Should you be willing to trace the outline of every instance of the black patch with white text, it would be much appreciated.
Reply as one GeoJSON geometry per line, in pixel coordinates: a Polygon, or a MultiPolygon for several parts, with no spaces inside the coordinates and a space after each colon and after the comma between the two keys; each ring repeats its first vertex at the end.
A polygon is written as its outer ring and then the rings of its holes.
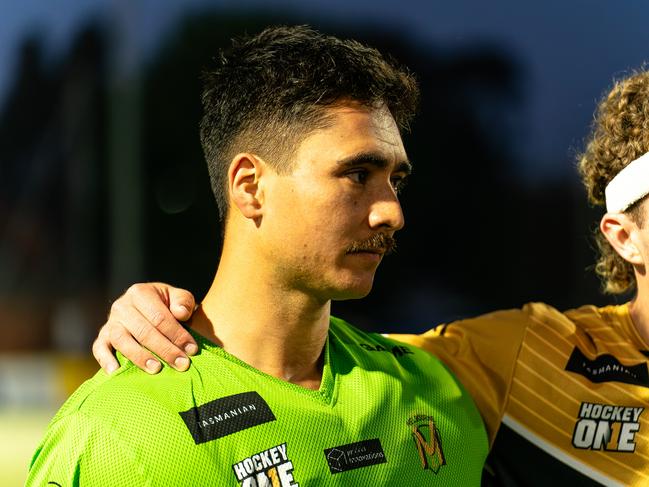
{"type": "Polygon", "coordinates": [[[599,355],[593,360],[588,359],[578,347],[575,347],[566,365],[565,370],[579,374],[585,377],[592,382],[596,383],[609,382],[618,382],[645,387],[649,387],[649,375],[646,363],[639,363],[635,365],[622,365],[617,358],[612,355],[608,354],[599,355]]]}
{"type": "Polygon", "coordinates": [[[275,416],[267,403],[258,393],[253,391],[233,395],[215,400],[179,413],[189,430],[196,444],[204,443],[259,425],[276,420],[275,416]]]}
{"type": "Polygon", "coordinates": [[[379,439],[377,438],[335,447],[323,450],[331,473],[336,474],[346,471],[387,462],[386,458],[379,439]]]}

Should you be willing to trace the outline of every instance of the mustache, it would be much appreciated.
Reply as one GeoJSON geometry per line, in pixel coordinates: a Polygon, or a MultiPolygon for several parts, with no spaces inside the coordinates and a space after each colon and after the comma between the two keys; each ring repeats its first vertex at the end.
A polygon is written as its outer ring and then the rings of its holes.
{"type": "Polygon", "coordinates": [[[396,241],[394,237],[384,233],[378,233],[366,239],[353,242],[347,249],[347,253],[370,252],[383,253],[386,255],[393,253],[396,249],[396,241]]]}

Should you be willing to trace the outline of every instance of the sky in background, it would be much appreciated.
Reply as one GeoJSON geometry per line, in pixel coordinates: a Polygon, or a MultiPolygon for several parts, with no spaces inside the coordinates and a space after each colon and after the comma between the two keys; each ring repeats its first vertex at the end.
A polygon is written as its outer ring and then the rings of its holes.
{"type": "Polygon", "coordinates": [[[307,21],[314,18],[329,19],[352,25],[370,24],[402,33],[440,52],[452,55],[454,50],[479,45],[496,46],[512,56],[522,69],[526,84],[518,118],[522,126],[515,132],[526,148],[518,169],[530,180],[576,177],[569,164],[574,152],[580,149],[597,100],[610,86],[612,79],[623,75],[649,58],[649,2],[635,1],[614,2],[610,0],[548,0],[541,2],[461,0],[452,1],[390,0],[240,0],[234,1],[180,0],[59,0],[52,2],[37,0],[0,0],[0,104],[3,100],[14,70],[19,43],[29,32],[43,35],[52,60],[62,53],[78,28],[92,18],[107,19],[117,36],[128,35],[131,40],[127,45],[138,47],[138,51],[126,53],[119,58],[127,65],[155,52],[158,42],[183,14],[205,10],[263,8],[295,13],[307,21]]]}

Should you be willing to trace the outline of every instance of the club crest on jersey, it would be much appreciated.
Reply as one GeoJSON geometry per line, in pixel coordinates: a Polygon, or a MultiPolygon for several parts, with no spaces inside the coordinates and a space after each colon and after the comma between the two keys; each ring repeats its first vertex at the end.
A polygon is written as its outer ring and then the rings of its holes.
{"type": "Polygon", "coordinates": [[[250,456],[232,465],[233,470],[238,482],[244,487],[300,487],[293,477],[293,463],[288,459],[286,442],[250,456]]]}
{"type": "Polygon", "coordinates": [[[433,417],[425,415],[415,415],[408,419],[406,423],[410,428],[423,470],[430,470],[436,474],[442,466],[446,464],[440,433],[437,428],[433,417]]]}
{"type": "Polygon", "coordinates": [[[576,423],[573,433],[572,443],[575,448],[583,449],[625,452],[635,452],[635,436],[640,428],[640,417],[645,408],[641,407],[621,406],[614,405],[582,402],[579,409],[579,418],[576,423]]]}

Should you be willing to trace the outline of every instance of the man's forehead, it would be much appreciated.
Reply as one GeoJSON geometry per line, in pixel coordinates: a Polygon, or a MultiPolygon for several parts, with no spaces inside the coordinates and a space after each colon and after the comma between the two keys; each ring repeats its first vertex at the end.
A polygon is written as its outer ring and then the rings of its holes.
{"type": "Polygon", "coordinates": [[[300,167],[309,171],[318,167],[327,171],[332,168],[343,169],[342,161],[350,161],[354,165],[360,165],[359,161],[383,161],[379,165],[391,171],[409,172],[410,167],[397,124],[387,108],[383,106],[371,107],[358,103],[350,102],[325,108],[326,123],[311,131],[299,142],[293,157],[297,164],[293,171],[300,167]]]}
{"type": "Polygon", "coordinates": [[[376,106],[369,106],[353,101],[345,101],[324,109],[334,123],[344,123],[364,121],[373,128],[380,130],[390,130],[395,129],[398,133],[398,127],[395,120],[387,106],[384,103],[376,106]]]}
{"type": "MultiPolygon", "coordinates": [[[[383,158],[406,161],[407,159],[400,132],[396,123],[386,106],[370,107],[355,103],[333,106],[327,109],[328,125],[312,133],[311,138],[330,144],[333,151],[336,148],[348,154],[357,153],[382,153],[383,158]]],[[[338,154],[337,159],[345,158],[345,154],[338,154]]]]}

